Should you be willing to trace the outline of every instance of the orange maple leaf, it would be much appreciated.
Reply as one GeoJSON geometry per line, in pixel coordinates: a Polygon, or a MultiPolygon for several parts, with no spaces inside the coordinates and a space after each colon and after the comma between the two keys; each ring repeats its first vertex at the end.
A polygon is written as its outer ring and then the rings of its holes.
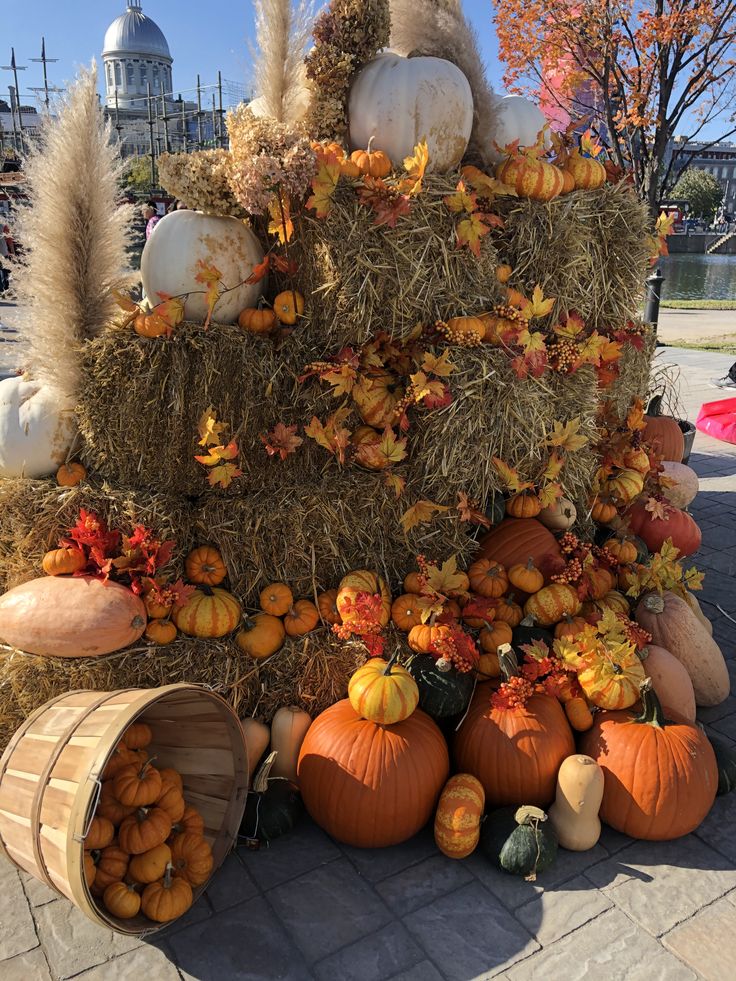
{"type": "Polygon", "coordinates": [[[437,513],[449,510],[449,507],[440,505],[430,500],[423,499],[418,501],[405,512],[400,519],[400,523],[405,534],[406,534],[416,526],[430,522],[437,513]]]}
{"type": "Polygon", "coordinates": [[[195,455],[195,459],[200,463],[206,466],[213,466],[221,462],[235,459],[239,453],[236,441],[232,441],[228,445],[210,446],[208,455],[195,455]]]}
{"type": "Polygon", "coordinates": [[[296,435],[297,425],[287,426],[280,422],[271,431],[260,436],[268,456],[278,455],[282,461],[295,452],[304,440],[296,435]]]}
{"type": "Polygon", "coordinates": [[[220,287],[221,273],[213,264],[207,263],[202,259],[197,259],[197,266],[198,271],[195,276],[195,281],[206,286],[206,294],[207,312],[204,324],[205,329],[209,326],[215,307],[220,295],[220,287]]]}
{"type": "Polygon", "coordinates": [[[457,507],[460,517],[460,522],[467,522],[486,527],[491,527],[491,522],[479,509],[479,502],[469,497],[467,493],[463,491],[458,491],[457,496],[458,500],[457,507]]]}

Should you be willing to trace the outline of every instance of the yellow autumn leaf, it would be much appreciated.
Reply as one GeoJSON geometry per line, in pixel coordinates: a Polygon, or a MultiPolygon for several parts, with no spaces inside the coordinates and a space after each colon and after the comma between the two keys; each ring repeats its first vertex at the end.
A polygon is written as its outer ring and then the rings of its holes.
{"type": "Polygon", "coordinates": [[[419,194],[422,188],[422,183],[423,179],[429,159],[428,147],[425,140],[416,145],[414,149],[413,155],[406,157],[403,162],[403,166],[409,176],[408,180],[402,181],[400,189],[411,196],[415,196],[419,194]]]}
{"type": "Polygon", "coordinates": [[[219,445],[222,441],[222,435],[227,429],[227,425],[217,421],[217,417],[212,406],[209,406],[201,416],[198,422],[198,431],[200,438],[199,445],[204,446],[219,445]]]}
{"type": "Polygon", "coordinates": [[[454,194],[447,196],[443,199],[446,206],[454,213],[468,212],[469,213],[475,211],[477,207],[477,203],[475,194],[467,189],[467,187],[463,181],[459,181],[454,194]]]}
{"type": "Polygon", "coordinates": [[[281,193],[281,205],[280,207],[278,195],[274,195],[268,205],[268,209],[271,220],[268,227],[269,234],[276,235],[280,243],[283,244],[290,242],[294,232],[293,222],[291,218],[290,207],[290,201],[288,195],[281,193]],[[281,210],[283,206],[283,217],[281,210]]]}
{"type": "Polygon", "coordinates": [[[531,482],[522,482],[516,469],[511,467],[504,461],[499,458],[494,456],[492,459],[492,464],[499,476],[506,489],[514,493],[518,493],[533,486],[531,482]]]}
{"type": "Polygon", "coordinates": [[[306,207],[315,210],[317,218],[323,218],[328,216],[332,210],[334,193],[340,176],[340,165],[336,162],[326,162],[322,160],[319,164],[317,173],[312,182],[313,194],[307,199],[306,207]]]}
{"type": "Polygon", "coordinates": [[[399,498],[405,489],[406,483],[406,479],[390,471],[387,471],[384,476],[385,483],[388,488],[394,491],[396,497],[399,498]]]}
{"type": "Polygon", "coordinates": [[[429,565],[425,576],[428,587],[436,594],[447,596],[467,592],[469,585],[468,577],[465,573],[457,569],[457,558],[454,554],[439,567],[435,565],[429,565]]]}
{"type": "Polygon", "coordinates": [[[197,266],[198,271],[195,276],[195,281],[206,286],[206,296],[207,312],[204,324],[205,329],[209,326],[215,307],[220,295],[220,287],[221,273],[213,263],[207,263],[201,259],[197,259],[197,266]]]}
{"type": "Polygon", "coordinates": [[[555,305],[556,297],[545,298],[543,290],[540,284],[537,284],[533,290],[532,298],[522,310],[522,316],[529,320],[534,319],[541,318],[550,314],[555,305]]]}
{"type": "Polygon", "coordinates": [[[400,518],[400,523],[405,534],[412,530],[416,526],[430,522],[437,513],[443,512],[449,510],[449,507],[440,505],[432,501],[423,499],[419,501],[408,509],[400,518]]]}
{"type": "Polygon", "coordinates": [[[450,361],[449,354],[449,349],[445,348],[439,357],[430,352],[424,352],[421,368],[426,374],[434,374],[440,377],[447,377],[456,370],[456,366],[450,361]]]}
{"type": "Polygon", "coordinates": [[[581,423],[580,417],[575,417],[565,424],[559,421],[555,421],[553,427],[553,432],[545,441],[545,446],[558,446],[568,452],[572,452],[581,448],[588,443],[588,437],[580,434],[579,430],[581,423]]]}
{"type": "Polygon", "coordinates": [[[480,247],[482,238],[490,232],[490,226],[484,223],[482,216],[479,213],[475,212],[470,214],[465,218],[458,222],[456,227],[457,245],[460,247],[467,245],[476,257],[480,257],[480,247]]]}

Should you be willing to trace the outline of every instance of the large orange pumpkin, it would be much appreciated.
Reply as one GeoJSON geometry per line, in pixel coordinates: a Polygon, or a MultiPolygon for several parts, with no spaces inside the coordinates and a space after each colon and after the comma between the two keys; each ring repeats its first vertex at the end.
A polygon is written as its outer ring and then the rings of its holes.
{"type": "Polygon", "coordinates": [[[299,784],[306,808],[315,822],[337,840],[357,847],[374,848],[399,844],[416,834],[430,818],[449,773],[449,761],[446,743],[439,729],[429,716],[417,708],[407,720],[388,727],[359,718],[347,700],[341,700],[317,717],[308,731],[300,751],[298,765],[299,784]]]}
{"type": "Polygon", "coordinates": [[[525,706],[511,709],[495,708],[491,705],[492,683],[481,683],[477,687],[466,716],[456,735],[454,749],[456,768],[476,776],[484,787],[487,805],[492,808],[526,803],[544,807],[554,799],[558,768],[563,760],[575,751],[573,735],[564,712],[557,699],[541,694],[532,695],[525,706]]]}
{"type": "Polygon", "coordinates": [[[225,589],[203,585],[191,594],[184,605],[174,610],[173,619],[178,629],[189,636],[204,638],[217,638],[225,636],[234,630],[241,618],[241,608],[237,599],[225,589]]]}
{"type": "Polygon", "coordinates": [[[559,547],[554,535],[535,518],[515,518],[507,517],[481,538],[475,560],[484,559],[493,559],[507,568],[517,564],[525,564],[531,556],[536,567],[545,575],[551,561],[562,559],[559,547]]]}
{"type": "Polygon", "coordinates": [[[68,578],[56,576],[44,576],[11,589],[0,598],[0,640],[25,652],[39,655],[70,658],[98,656],[116,651],[138,640],[145,630],[147,618],[144,604],[140,598],[122,585],[85,576],[68,578]]]}
{"type": "Polygon", "coordinates": [[[666,540],[670,538],[683,557],[691,555],[700,548],[702,537],[699,526],[687,512],[676,509],[669,511],[664,518],[657,518],[645,509],[644,505],[636,502],[629,511],[629,522],[632,533],[639,536],[651,552],[658,552],[666,540]]]}
{"type": "Polygon", "coordinates": [[[351,617],[355,617],[353,606],[359,594],[364,593],[371,595],[380,594],[381,602],[380,624],[385,627],[390,621],[392,603],[390,591],[382,578],[377,574],[369,570],[354,570],[346,575],[340,583],[336,600],[337,609],[344,623],[350,623],[351,617]]]}
{"type": "Polygon", "coordinates": [[[673,417],[662,415],[648,415],[644,417],[645,427],[642,433],[643,440],[651,446],[665,460],[681,463],[684,453],[684,436],[677,422],[673,417]]]}
{"type": "Polygon", "coordinates": [[[718,771],[714,752],[703,730],[668,708],[665,714],[649,680],[642,685],[643,710],[640,716],[628,711],[603,712],[597,714],[593,727],[581,737],[581,751],[595,760],[604,770],[604,791],[599,818],[616,830],[635,838],[649,840],[668,840],[688,834],[698,827],[712,806],[718,784],[718,771]]]}

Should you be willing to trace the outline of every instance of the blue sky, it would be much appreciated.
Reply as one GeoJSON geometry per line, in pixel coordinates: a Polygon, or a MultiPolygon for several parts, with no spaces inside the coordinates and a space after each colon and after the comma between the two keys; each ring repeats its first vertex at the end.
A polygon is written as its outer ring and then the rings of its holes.
{"type": "MultiPolygon", "coordinates": [[[[42,84],[41,66],[27,60],[40,55],[41,35],[46,37],[47,57],[59,57],[59,63],[49,66],[50,79],[60,85],[73,76],[77,67],[99,56],[105,31],[110,22],[126,9],[124,0],[0,0],[0,64],[9,64],[11,46],[15,47],[17,62],[28,66],[21,79],[22,90],[42,84]]],[[[247,42],[252,35],[252,8],[248,0],[142,0],[143,11],[157,23],[167,38],[174,61],[173,72],[175,92],[192,89],[198,72],[204,82],[215,82],[219,68],[224,78],[245,83],[249,80],[250,60],[247,42]]],[[[465,0],[464,5],[478,31],[493,87],[501,91],[501,71],[497,59],[490,0],[465,0]]],[[[10,73],[0,72],[0,98],[7,98],[7,86],[13,82],[10,73]]]]}

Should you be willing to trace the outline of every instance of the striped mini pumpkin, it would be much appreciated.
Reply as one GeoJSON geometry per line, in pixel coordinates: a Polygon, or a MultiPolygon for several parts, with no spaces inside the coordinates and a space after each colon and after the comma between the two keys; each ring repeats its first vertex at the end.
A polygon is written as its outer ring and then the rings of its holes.
{"type": "Polygon", "coordinates": [[[474,851],[479,841],[481,820],[485,804],[485,793],[482,785],[476,777],[464,773],[453,776],[446,784],[441,794],[435,817],[434,828],[435,841],[439,850],[449,858],[460,859],[467,857],[474,851]]]}
{"type": "Polygon", "coordinates": [[[374,595],[381,594],[381,605],[380,620],[381,626],[387,626],[391,617],[391,610],[392,602],[390,592],[384,580],[376,573],[370,570],[354,570],[346,575],[340,583],[336,599],[336,606],[342,620],[346,623],[356,616],[354,605],[360,594],[374,595]]]}
{"type": "Polygon", "coordinates": [[[173,612],[173,618],[177,628],[187,635],[202,638],[217,638],[222,637],[233,631],[241,619],[241,607],[237,599],[225,589],[203,586],[194,591],[183,606],[173,612]]]}
{"type": "Polygon", "coordinates": [[[529,597],[524,606],[524,616],[532,616],[539,625],[549,626],[558,622],[566,615],[574,616],[581,610],[581,603],[575,590],[567,584],[551,584],[529,597]]]}
{"type": "Polygon", "coordinates": [[[643,490],[644,478],[640,472],[632,469],[623,469],[607,480],[607,491],[612,500],[618,504],[627,504],[634,500],[643,490]]]}
{"type": "Polygon", "coordinates": [[[391,725],[406,719],[416,710],[419,699],[419,692],[416,682],[410,673],[404,668],[380,658],[372,658],[356,670],[349,681],[348,694],[351,706],[360,717],[379,724],[391,725]]]}

